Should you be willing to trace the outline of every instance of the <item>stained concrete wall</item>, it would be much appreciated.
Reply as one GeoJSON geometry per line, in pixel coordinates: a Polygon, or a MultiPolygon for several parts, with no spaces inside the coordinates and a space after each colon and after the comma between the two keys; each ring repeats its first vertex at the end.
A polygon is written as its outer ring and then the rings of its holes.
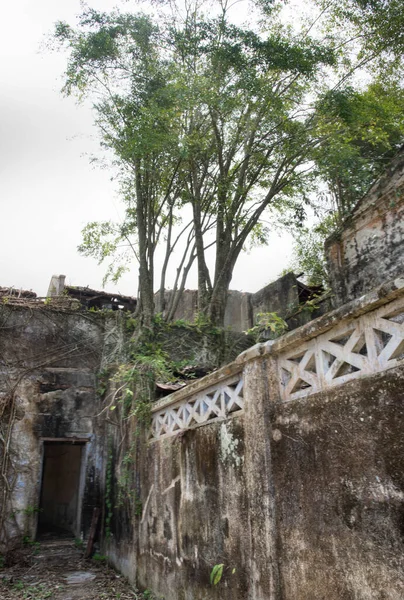
{"type": "Polygon", "coordinates": [[[146,453],[141,476],[143,511],[138,527],[137,579],[140,585],[164,596],[165,600],[201,600],[205,598],[226,600],[275,598],[279,586],[275,551],[276,539],[271,474],[266,468],[270,465],[269,421],[263,417],[269,407],[262,379],[253,372],[246,376],[246,400],[249,408],[243,416],[188,431],[176,438],[150,444],[146,453]],[[221,584],[215,588],[210,585],[209,576],[213,565],[222,563],[226,566],[221,584]]]}
{"type": "Polygon", "coordinates": [[[305,402],[297,401],[277,406],[272,415],[272,466],[274,482],[278,539],[278,559],[282,594],[278,597],[293,600],[311,600],[321,598],[332,600],[398,600],[404,597],[403,543],[404,459],[402,451],[402,432],[404,421],[404,408],[402,400],[404,373],[402,367],[367,379],[355,381],[325,394],[314,396],[305,402]]]}
{"type": "MultiPolygon", "coordinates": [[[[62,518],[61,526],[68,524],[76,537],[87,536],[94,507],[102,507],[105,501],[105,476],[109,435],[114,436],[116,432],[114,428],[107,435],[105,401],[97,392],[97,373],[114,365],[122,363],[127,359],[127,342],[130,332],[125,329],[125,315],[119,313],[105,314],[53,309],[51,305],[33,305],[19,306],[3,304],[0,308],[0,434],[6,436],[10,414],[9,408],[3,414],[3,405],[10,406],[10,397],[14,397],[10,444],[11,453],[8,468],[12,493],[7,495],[0,480],[0,507],[5,504],[5,531],[0,526],[0,542],[21,540],[23,536],[35,537],[37,528],[43,465],[44,443],[49,440],[76,440],[83,441],[77,518],[72,515],[73,505],[66,509],[69,514],[62,518]]],[[[185,359],[205,368],[215,368],[219,361],[229,361],[252,343],[246,336],[227,334],[226,339],[209,331],[205,333],[192,328],[173,327],[169,329],[162,327],[157,340],[173,359],[180,362],[185,359]],[[221,350],[226,340],[226,351],[221,350]]],[[[72,496],[67,504],[75,504],[76,498],[72,496]]],[[[0,442],[0,465],[3,446],[0,442]]]]}
{"type": "MultiPolygon", "coordinates": [[[[2,541],[19,541],[24,534],[35,538],[41,489],[43,443],[44,439],[78,438],[86,442],[83,447],[83,473],[81,478],[80,499],[81,509],[74,533],[78,536],[88,531],[94,505],[100,506],[103,475],[103,422],[95,416],[100,412],[102,403],[96,392],[96,373],[99,369],[104,343],[104,328],[103,321],[94,316],[64,312],[56,312],[47,307],[40,308],[20,307],[3,305],[0,309],[0,401],[10,403],[10,396],[14,396],[14,418],[10,421],[9,408],[2,414],[0,425],[4,436],[11,421],[10,458],[8,472],[11,491],[5,511],[5,528],[1,531],[2,541]]],[[[7,497],[0,488],[3,501],[7,497]]]]}
{"type": "MultiPolygon", "coordinates": [[[[243,410],[223,418],[213,411],[210,422],[195,422],[170,433],[171,418],[187,420],[185,413],[173,412],[162,439],[141,442],[134,470],[142,505],[142,515],[132,517],[130,533],[110,538],[106,550],[112,561],[132,579],[167,600],[376,600],[401,600],[404,596],[403,550],[404,456],[402,451],[404,360],[402,349],[394,353],[393,366],[372,374],[365,366],[363,374],[352,373],[322,391],[291,400],[281,401],[278,362],[288,348],[297,357],[303,344],[333,330],[345,323],[351,329],[364,316],[387,306],[383,314],[389,315],[388,304],[404,296],[403,284],[391,283],[362,298],[274,341],[251,348],[230,365],[159,402],[155,411],[177,409],[190,397],[189,412],[198,397],[206,403],[214,401],[212,389],[236,375],[244,378],[243,410]],[[217,586],[210,585],[209,574],[216,564],[224,564],[224,576],[217,586]]],[[[398,318],[397,304],[392,304],[393,320],[398,318]]],[[[394,329],[404,339],[400,326],[394,329]]],[[[196,410],[196,419],[201,419],[202,412],[196,410]]],[[[119,522],[119,510],[113,516],[119,522]]]]}
{"type": "Polygon", "coordinates": [[[326,252],[332,289],[334,294],[334,306],[339,306],[369,291],[389,279],[401,275],[404,271],[404,151],[402,151],[392,163],[383,176],[372,187],[356,208],[353,214],[343,225],[326,243],[326,252]]]}

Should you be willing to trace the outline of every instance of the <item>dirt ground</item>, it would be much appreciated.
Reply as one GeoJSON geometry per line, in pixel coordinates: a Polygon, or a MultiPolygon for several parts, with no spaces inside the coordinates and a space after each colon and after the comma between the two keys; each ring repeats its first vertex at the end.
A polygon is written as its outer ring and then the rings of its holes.
{"type": "Polygon", "coordinates": [[[2,560],[4,564],[0,564],[0,600],[22,599],[27,600],[143,600],[150,600],[154,598],[148,591],[143,594],[138,592],[126,581],[124,577],[107,566],[104,557],[97,555],[91,559],[84,559],[82,549],[77,548],[73,540],[49,540],[39,544],[35,543],[29,547],[25,548],[2,560]]]}

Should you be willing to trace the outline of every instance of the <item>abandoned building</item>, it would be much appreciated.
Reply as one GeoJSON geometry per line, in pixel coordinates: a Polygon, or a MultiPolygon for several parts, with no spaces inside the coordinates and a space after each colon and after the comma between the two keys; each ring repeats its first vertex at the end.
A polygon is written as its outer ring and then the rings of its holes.
{"type": "MultiPolygon", "coordinates": [[[[331,308],[331,298],[329,294],[325,294],[322,286],[309,286],[303,283],[292,271],[254,293],[230,290],[225,311],[224,326],[235,332],[244,332],[255,326],[257,314],[265,312],[275,312],[287,321],[290,330],[295,328],[312,319],[312,316],[303,310],[308,301],[316,301],[316,316],[323,314],[331,308]]],[[[54,300],[72,299],[78,302],[80,307],[91,309],[121,310],[134,312],[137,304],[137,298],[93,290],[87,287],[69,286],[65,284],[66,275],[53,275],[48,289],[47,298],[54,300]]],[[[184,290],[173,318],[193,322],[197,314],[197,290],[184,290]]],[[[172,292],[168,291],[164,295],[167,303],[172,292]]]]}
{"type": "MultiPolygon", "coordinates": [[[[404,163],[402,155],[357,207],[352,216],[326,244],[334,295],[305,322],[296,322],[284,336],[229,354],[226,365],[153,402],[146,428],[138,430],[136,418],[130,419],[124,443],[116,413],[125,410],[124,401],[118,407],[120,380],[110,376],[125,359],[126,312],[77,310],[72,301],[93,307],[92,291],[70,289],[59,305],[8,294],[0,305],[0,403],[1,431],[0,532],[3,549],[24,537],[62,531],[87,540],[94,514],[100,514],[95,542],[116,568],[141,586],[168,600],[401,600],[404,596],[403,546],[404,474],[403,432],[404,414],[404,163]],[[224,571],[220,582],[212,587],[209,575],[216,564],[224,571]]],[[[256,310],[280,311],[279,298],[288,316],[310,292],[291,275],[276,284],[250,296],[230,296],[227,317],[239,332],[247,328],[256,310]]],[[[195,332],[182,343],[176,337],[169,348],[178,354],[193,353],[196,365],[214,361],[215,340],[195,332]]],[[[123,307],[132,300],[115,297],[114,305],[123,307]]],[[[57,279],[50,294],[61,295],[57,279]]],[[[187,310],[192,311],[192,300],[186,299],[187,310]]]]}

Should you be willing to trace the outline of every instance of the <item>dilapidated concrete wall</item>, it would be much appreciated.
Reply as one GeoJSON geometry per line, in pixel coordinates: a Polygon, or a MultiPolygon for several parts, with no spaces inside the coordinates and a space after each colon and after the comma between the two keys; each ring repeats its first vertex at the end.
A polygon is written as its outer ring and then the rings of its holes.
{"type": "Polygon", "coordinates": [[[141,443],[135,469],[143,511],[132,518],[130,531],[123,539],[113,534],[105,549],[115,563],[132,579],[167,600],[320,600],[401,600],[404,596],[403,550],[404,456],[402,451],[404,360],[404,283],[396,280],[337,310],[319,318],[273,342],[258,345],[241,354],[235,362],[154,404],[150,439],[141,443]],[[223,577],[215,587],[208,580],[213,566],[223,564],[223,577]]]}
{"type": "MultiPolygon", "coordinates": [[[[151,426],[129,415],[136,405],[108,407],[112,396],[102,399],[97,395],[96,372],[125,355],[125,336],[116,315],[112,321],[90,313],[2,305],[0,312],[1,436],[4,441],[10,433],[7,472],[10,494],[1,486],[3,515],[2,542],[35,536],[44,444],[69,439],[81,444],[82,471],[76,535],[87,535],[94,506],[101,507],[102,552],[129,578],[167,600],[402,600],[404,594],[403,546],[404,456],[402,451],[404,360],[404,278],[398,277],[367,294],[273,341],[250,347],[229,364],[151,405],[151,426]],[[224,565],[222,578],[214,587],[209,580],[214,565],[224,565]]],[[[193,334],[180,350],[196,343],[193,334]]]]}
{"type": "Polygon", "coordinates": [[[274,505],[270,469],[270,448],[269,421],[263,417],[269,406],[262,378],[253,373],[251,381],[247,374],[245,382],[245,400],[249,408],[243,415],[216,422],[197,429],[192,429],[148,446],[141,477],[143,511],[138,527],[137,578],[142,587],[148,587],[168,600],[175,599],[181,600],[211,598],[228,600],[275,597],[278,583],[275,549],[274,505]],[[208,581],[212,566],[222,563],[226,566],[220,586],[212,587],[208,581]]]}
{"type": "MultiPolygon", "coordinates": [[[[16,305],[11,302],[0,305],[0,472],[7,474],[7,486],[0,477],[0,543],[11,546],[26,536],[34,539],[39,525],[59,522],[60,529],[67,528],[77,537],[87,536],[94,508],[106,508],[105,476],[108,466],[109,440],[115,438],[119,425],[107,428],[109,399],[97,391],[97,376],[101,375],[100,391],[111,373],[128,358],[128,343],[131,333],[123,313],[99,313],[67,308],[57,309],[50,303],[46,305],[38,303],[16,305]],[[46,444],[64,442],[80,443],[80,464],[73,467],[80,470],[78,489],[58,490],[57,480],[46,486],[46,494],[41,498],[41,489],[55,473],[43,471],[48,456],[46,444]],[[50,513],[44,515],[39,510],[50,513]]],[[[205,371],[217,367],[219,362],[231,360],[252,343],[245,335],[222,334],[210,329],[203,331],[194,327],[162,326],[156,329],[156,344],[180,365],[185,361],[205,371]]],[[[53,469],[64,468],[61,458],[53,469]]],[[[104,517],[100,529],[102,534],[105,524],[104,517]]],[[[64,477],[73,477],[69,470],[64,477]]]]}
{"type": "MultiPolygon", "coordinates": [[[[294,273],[289,272],[266,286],[255,293],[230,290],[228,294],[224,319],[224,326],[235,332],[244,332],[256,325],[258,313],[275,312],[287,321],[289,329],[293,329],[302,325],[331,309],[328,297],[320,298],[320,289],[310,288],[306,286],[298,280],[294,273]],[[309,298],[307,294],[316,300],[316,307],[310,306],[311,310],[305,310],[305,303],[309,298]]],[[[183,319],[192,323],[197,315],[197,290],[184,290],[173,319],[183,319]]],[[[167,291],[165,296],[166,305],[169,302],[172,292],[167,291]]]]}
{"type": "Polygon", "coordinates": [[[330,600],[373,600],[377,598],[398,600],[404,597],[403,530],[404,484],[404,461],[402,449],[402,435],[404,420],[403,390],[404,374],[402,367],[365,379],[353,381],[326,393],[316,395],[307,400],[277,405],[272,417],[272,464],[275,494],[280,576],[282,591],[280,598],[299,600],[326,598],[330,600]]]}
{"type": "Polygon", "coordinates": [[[80,440],[83,444],[81,466],[79,513],[74,532],[78,537],[88,532],[94,506],[100,506],[104,467],[103,460],[103,420],[96,418],[101,409],[101,401],[96,392],[96,374],[99,369],[104,345],[104,323],[97,316],[66,311],[55,311],[48,307],[18,307],[5,305],[0,306],[0,390],[1,414],[0,425],[3,442],[0,446],[1,463],[6,473],[9,492],[5,490],[4,479],[0,484],[2,511],[2,542],[20,541],[23,535],[35,539],[40,499],[44,443],[51,440],[80,440]],[[4,455],[5,443],[9,451],[4,455]]]}
{"type": "Polygon", "coordinates": [[[339,306],[367,292],[391,278],[401,275],[404,271],[404,151],[401,151],[382,177],[376,182],[355,209],[352,215],[326,243],[326,253],[328,262],[331,286],[334,294],[334,306],[339,306]]]}

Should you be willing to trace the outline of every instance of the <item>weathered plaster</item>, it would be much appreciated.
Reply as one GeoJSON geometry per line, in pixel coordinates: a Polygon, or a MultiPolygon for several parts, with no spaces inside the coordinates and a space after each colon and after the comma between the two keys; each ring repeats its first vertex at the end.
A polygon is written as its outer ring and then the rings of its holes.
{"type": "Polygon", "coordinates": [[[337,233],[327,241],[326,248],[332,289],[334,294],[334,305],[338,306],[369,291],[386,280],[402,274],[404,270],[404,153],[402,150],[384,175],[372,187],[337,233]]]}
{"type": "MultiPolygon", "coordinates": [[[[99,368],[103,343],[103,321],[86,315],[57,312],[47,309],[28,309],[5,306],[0,310],[0,386],[5,398],[15,388],[16,416],[12,426],[10,483],[15,472],[17,478],[6,508],[6,537],[19,541],[23,535],[35,537],[37,524],[42,472],[43,439],[75,439],[86,440],[82,461],[84,471],[81,478],[80,493],[81,511],[76,524],[78,537],[88,531],[94,506],[99,505],[103,476],[103,422],[96,419],[101,407],[101,399],[97,396],[95,374],[99,368]]],[[[7,413],[2,417],[7,423],[7,413]]]]}
{"type": "Polygon", "coordinates": [[[373,599],[400,600],[404,592],[402,507],[404,499],[402,432],[404,412],[401,392],[404,381],[403,360],[378,373],[367,372],[357,379],[346,380],[336,387],[282,403],[279,392],[278,357],[324,334],[384,307],[395,306],[403,294],[403,281],[399,278],[277,340],[250,348],[231,364],[156,403],[155,413],[221,389],[236,378],[243,377],[243,410],[233,414],[149,443],[141,457],[140,474],[143,515],[135,525],[131,546],[138,548],[136,563],[126,566],[130,577],[168,600],[230,599],[235,600],[368,600],[373,599]],[[209,575],[213,565],[225,564],[223,580],[215,587],[210,586],[209,575]]]}

